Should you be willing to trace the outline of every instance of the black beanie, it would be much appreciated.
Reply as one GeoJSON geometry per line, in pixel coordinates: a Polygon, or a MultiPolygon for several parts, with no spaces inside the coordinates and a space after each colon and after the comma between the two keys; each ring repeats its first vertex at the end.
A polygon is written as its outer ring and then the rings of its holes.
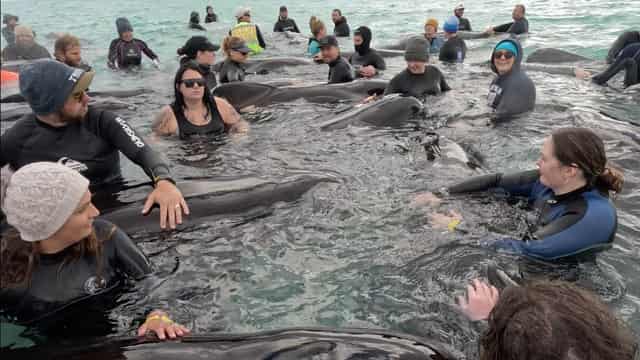
{"type": "Polygon", "coordinates": [[[125,32],[133,32],[133,28],[131,24],[127,18],[121,17],[116,20],[116,24],[117,30],[120,35],[125,32]]]}

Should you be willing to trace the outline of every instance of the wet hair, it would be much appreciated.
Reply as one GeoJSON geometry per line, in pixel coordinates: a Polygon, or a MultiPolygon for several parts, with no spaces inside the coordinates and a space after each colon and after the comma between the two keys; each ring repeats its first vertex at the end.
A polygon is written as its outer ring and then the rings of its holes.
{"type": "Polygon", "coordinates": [[[531,283],[521,287],[508,287],[502,293],[488,320],[488,329],[480,339],[480,360],[514,360],[518,359],[537,360],[594,360],[609,359],[632,360],[637,350],[637,344],[631,333],[611,312],[604,303],[593,294],[570,283],[558,281],[550,281],[531,283]]]}
{"type": "Polygon", "coordinates": [[[222,45],[222,49],[226,56],[230,56],[230,53],[233,47],[245,42],[242,38],[234,36],[228,36],[224,38],[222,45]]]}
{"type": "MultiPolygon", "coordinates": [[[[184,97],[180,91],[180,85],[182,81],[182,77],[186,71],[191,70],[197,72],[205,79],[205,75],[201,67],[195,60],[190,60],[183,63],[180,67],[176,73],[174,81],[175,104],[181,109],[186,107],[186,104],[184,100],[184,97]]],[[[211,95],[211,91],[205,83],[204,89],[205,89],[202,100],[205,104],[207,109],[217,109],[213,96],[211,95]]]]}
{"type": "Polygon", "coordinates": [[[564,165],[568,166],[575,165],[582,171],[584,177],[588,184],[597,188],[601,193],[609,195],[610,192],[617,194],[621,192],[624,182],[624,177],[622,171],[607,160],[603,141],[591,129],[583,128],[568,127],[558,129],[552,132],[551,137],[555,157],[564,165]]]}
{"type": "Polygon", "coordinates": [[[314,36],[314,37],[318,35],[322,29],[325,29],[325,26],[323,22],[315,16],[311,16],[310,21],[309,19],[309,24],[311,32],[314,36]]]}
{"type": "Polygon", "coordinates": [[[57,55],[64,55],[68,48],[75,47],[80,47],[80,40],[75,36],[69,34],[65,34],[56,40],[54,47],[54,53],[57,57],[57,55]]]}

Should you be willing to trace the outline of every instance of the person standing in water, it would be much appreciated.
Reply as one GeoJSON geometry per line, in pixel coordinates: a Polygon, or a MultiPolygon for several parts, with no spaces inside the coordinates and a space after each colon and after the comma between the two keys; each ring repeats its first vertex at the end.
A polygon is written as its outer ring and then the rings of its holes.
{"type": "Polygon", "coordinates": [[[201,66],[194,61],[187,61],[179,68],[174,80],[175,99],[173,103],[164,107],[152,126],[154,133],[161,135],[177,135],[182,139],[200,136],[212,137],[226,132],[239,132],[244,133],[248,131],[248,125],[225,99],[211,96],[205,79],[201,71],[201,66]]]}
{"type": "Polygon", "coordinates": [[[235,16],[237,20],[237,23],[229,33],[230,36],[236,37],[240,38],[246,42],[246,44],[250,50],[250,55],[256,55],[261,53],[267,48],[262,34],[258,26],[251,23],[251,9],[247,7],[241,7],[236,10],[235,16]]]}
{"type": "Polygon", "coordinates": [[[284,5],[280,7],[278,21],[274,24],[273,32],[290,32],[301,33],[297,26],[295,20],[288,17],[288,8],[284,5]]]}
{"type": "Polygon", "coordinates": [[[189,26],[188,24],[189,29],[199,30],[203,31],[207,31],[206,30],[201,24],[200,26],[200,17],[198,12],[194,11],[192,11],[190,15],[189,26]]]}
{"type": "Polygon", "coordinates": [[[47,58],[51,58],[51,56],[47,49],[35,42],[35,36],[30,27],[23,25],[15,26],[15,43],[6,47],[2,51],[1,57],[4,61],[27,60],[33,60],[47,58]]]}
{"type": "Polygon", "coordinates": [[[339,37],[350,37],[350,29],[346,17],[343,16],[340,9],[334,9],[332,12],[332,20],[334,24],[334,36],[339,37]]]}
{"type": "Polygon", "coordinates": [[[214,89],[217,85],[216,75],[212,68],[215,64],[216,57],[216,53],[220,48],[219,46],[212,43],[204,36],[193,36],[180,48],[177,50],[177,54],[181,56],[180,61],[181,65],[189,61],[194,61],[200,65],[200,71],[204,77],[207,86],[210,90],[214,89]]]}
{"type": "Polygon", "coordinates": [[[415,36],[408,40],[404,56],[407,63],[407,68],[392,78],[384,92],[385,95],[397,93],[407,96],[412,96],[418,98],[423,98],[427,95],[436,95],[451,90],[442,73],[438,68],[432,65],[428,65],[428,42],[421,36],[415,36]]]}
{"type": "Polygon", "coordinates": [[[425,30],[424,36],[427,41],[429,45],[428,53],[432,54],[438,54],[443,45],[444,45],[445,41],[442,37],[437,34],[438,30],[439,22],[435,19],[431,18],[426,21],[424,28],[424,32],[425,30]]]}
{"type": "Polygon", "coordinates": [[[340,51],[339,44],[335,36],[327,36],[320,40],[320,46],[322,54],[322,58],[325,63],[329,65],[329,72],[328,76],[329,84],[350,82],[354,80],[354,72],[350,64],[341,56],[340,51]]]}
{"type": "Polygon", "coordinates": [[[458,18],[459,22],[459,26],[458,30],[461,31],[472,31],[471,25],[468,19],[463,17],[465,9],[464,5],[461,3],[455,7],[454,11],[454,15],[458,18]]]}
{"type": "Polygon", "coordinates": [[[376,76],[381,71],[386,69],[386,65],[384,60],[375,50],[371,48],[372,32],[367,26],[362,26],[354,31],[353,41],[354,43],[355,51],[349,59],[349,63],[354,67],[357,78],[358,77],[370,78],[376,76]]]}
{"type": "Polygon", "coordinates": [[[2,29],[2,34],[6,41],[9,46],[15,44],[15,29],[19,21],[19,17],[11,14],[4,14],[2,23],[6,25],[2,29]]]}
{"type": "Polygon", "coordinates": [[[308,41],[307,53],[314,58],[315,62],[322,62],[322,58],[320,46],[320,40],[327,36],[326,28],[323,22],[312,15],[309,22],[310,29],[313,36],[308,41]]]}
{"type": "Polygon", "coordinates": [[[142,62],[142,55],[143,53],[152,60],[154,66],[159,67],[159,60],[157,55],[149,48],[145,42],[133,37],[133,27],[127,18],[121,17],[116,20],[116,25],[119,37],[111,42],[108,55],[108,66],[113,69],[127,69],[133,67],[140,66],[142,62]]]}
{"type": "Polygon", "coordinates": [[[54,55],[55,59],[71,67],[82,69],[86,71],[91,71],[92,67],[83,62],[81,55],[81,46],[78,38],[69,34],[65,34],[57,39],[54,46],[54,55]]]}
{"type": "Polygon", "coordinates": [[[445,22],[443,28],[445,35],[446,41],[440,49],[439,58],[440,62],[459,63],[463,63],[466,56],[467,47],[464,40],[457,36],[458,28],[458,18],[454,16],[450,16],[445,22]]]}
{"type": "Polygon", "coordinates": [[[512,22],[507,23],[493,27],[490,27],[484,32],[490,35],[494,35],[496,33],[508,33],[516,35],[525,34],[529,32],[529,25],[528,21],[525,17],[525,12],[526,10],[524,5],[520,4],[514,6],[512,14],[512,22]]]}
{"type": "Polygon", "coordinates": [[[216,15],[212,6],[207,6],[206,8],[206,12],[205,23],[210,23],[219,21],[218,20],[217,15],[216,15]]]}
{"type": "Polygon", "coordinates": [[[238,37],[229,36],[224,39],[222,47],[225,54],[226,58],[221,67],[219,73],[219,79],[221,83],[224,83],[240,81],[244,81],[246,74],[246,69],[244,64],[246,64],[251,49],[249,48],[244,40],[238,37]]]}

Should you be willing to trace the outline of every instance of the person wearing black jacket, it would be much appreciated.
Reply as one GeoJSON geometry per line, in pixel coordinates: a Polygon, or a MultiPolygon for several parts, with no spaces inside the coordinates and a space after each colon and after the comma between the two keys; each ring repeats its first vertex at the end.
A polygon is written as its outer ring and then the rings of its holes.
{"type": "Polygon", "coordinates": [[[364,25],[355,30],[353,38],[355,51],[348,60],[350,64],[355,67],[356,76],[361,77],[369,78],[377,75],[379,71],[386,69],[386,65],[384,60],[375,50],[370,48],[372,37],[372,33],[370,29],[364,25]]]}
{"type": "Polygon", "coordinates": [[[328,76],[329,84],[350,82],[354,80],[354,73],[352,68],[348,62],[340,55],[340,51],[339,44],[335,36],[327,36],[320,40],[320,45],[323,61],[329,65],[329,72],[328,76]]]}
{"type": "Polygon", "coordinates": [[[117,18],[116,25],[119,37],[111,42],[108,55],[108,66],[113,69],[126,69],[130,67],[141,65],[143,53],[150,58],[155,66],[159,66],[158,56],[149,48],[145,42],[133,37],[133,27],[127,18],[117,18]]]}
{"type": "Polygon", "coordinates": [[[176,224],[181,224],[183,214],[188,215],[189,209],[185,200],[172,178],[167,164],[122,117],[107,111],[97,110],[88,105],[89,98],[85,93],[92,80],[94,73],[72,68],[60,62],[51,60],[41,60],[23,66],[20,72],[20,90],[34,113],[25,116],[3,134],[0,143],[0,167],[7,165],[16,170],[30,163],[42,161],[58,162],[77,170],[91,181],[92,190],[111,184],[122,183],[119,152],[141,167],[153,182],[154,190],[149,194],[143,209],[144,214],[148,213],[155,203],[160,207],[160,228],[175,228],[176,224]]]}
{"type": "Polygon", "coordinates": [[[508,33],[516,35],[525,34],[529,32],[529,25],[528,21],[525,17],[526,10],[524,5],[520,4],[514,6],[512,13],[512,22],[507,23],[493,27],[488,28],[485,32],[490,35],[497,33],[508,33]]]}
{"type": "Polygon", "coordinates": [[[215,52],[219,50],[220,46],[212,43],[204,36],[192,36],[181,48],[177,49],[177,54],[181,56],[180,61],[181,65],[189,61],[195,61],[199,64],[201,73],[202,73],[206,81],[207,87],[212,91],[217,85],[216,73],[213,70],[216,58],[215,52]]]}
{"type": "Polygon", "coordinates": [[[334,23],[334,35],[337,37],[350,37],[350,29],[346,17],[342,16],[341,10],[335,8],[332,12],[332,20],[334,23]]]}
{"type": "Polygon", "coordinates": [[[208,23],[217,22],[217,15],[215,14],[212,6],[207,6],[206,8],[206,12],[205,23],[208,23]]]}
{"type": "Polygon", "coordinates": [[[194,11],[192,11],[190,15],[189,26],[190,29],[206,31],[206,29],[201,25],[200,24],[200,17],[198,12],[194,11]]]}
{"type": "Polygon", "coordinates": [[[288,17],[288,10],[286,6],[281,6],[279,12],[279,16],[278,21],[274,24],[273,32],[292,32],[301,33],[297,26],[296,22],[292,19],[288,17]]]}

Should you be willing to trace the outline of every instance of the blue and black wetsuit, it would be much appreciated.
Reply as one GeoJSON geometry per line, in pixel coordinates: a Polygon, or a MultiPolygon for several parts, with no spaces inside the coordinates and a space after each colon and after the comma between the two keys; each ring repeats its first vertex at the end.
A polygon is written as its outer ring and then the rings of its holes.
{"type": "Polygon", "coordinates": [[[617,228],[617,217],[616,210],[610,199],[592,187],[587,186],[566,194],[556,196],[551,189],[540,183],[538,170],[534,170],[509,175],[497,174],[479,176],[448,188],[449,193],[467,193],[495,189],[504,191],[513,196],[526,197],[529,203],[538,213],[537,219],[529,225],[529,230],[523,240],[513,239],[501,239],[492,244],[496,248],[533,258],[548,261],[565,259],[587,254],[592,254],[611,247],[617,228]]]}
{"type": "Polygon", "coordinates": [[[627,87],[640,83],[640,42],[636,42],[625,46],[616,56],[614,62],[603,72],[592,77],[592,81],[597,84],[603,85],[609,81],[614,76],[621,71],[625,70],[624,86],[627,87]]]}

